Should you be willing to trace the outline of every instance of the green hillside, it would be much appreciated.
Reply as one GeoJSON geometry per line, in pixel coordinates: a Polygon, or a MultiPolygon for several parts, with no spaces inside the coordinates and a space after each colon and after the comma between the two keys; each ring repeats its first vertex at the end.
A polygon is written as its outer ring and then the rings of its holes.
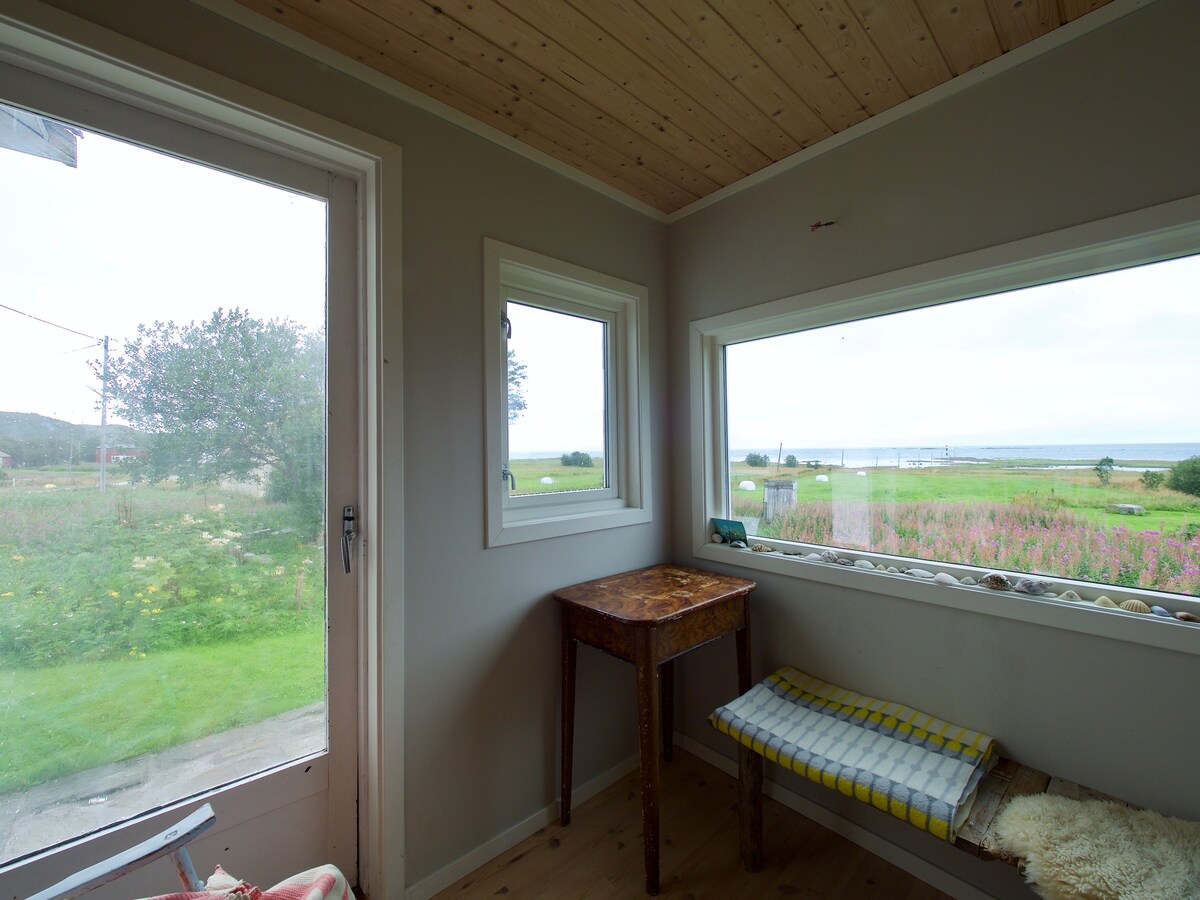
{"type": "MultiPolygon", "coordinates": [[[[39,466],[94,461],[100,441],[100,429],[98,424],[75,424],[34,413],[0,412],[0,449],[12,456],[15,466],[39,466]]],[[[120,425],[108,425],[108,442],[110,446],[145,446],[146,436],[136,430],[120,425]]]]}

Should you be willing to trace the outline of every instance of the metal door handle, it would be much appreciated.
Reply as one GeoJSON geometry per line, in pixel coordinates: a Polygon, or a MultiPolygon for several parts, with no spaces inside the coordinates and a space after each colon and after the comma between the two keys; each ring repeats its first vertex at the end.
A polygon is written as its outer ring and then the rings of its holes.
{"type": "Polygon", "coordinates": [[[343,566],[346,574],[351,574],[351,547],[357,536],[354,525],[355,521],[354,506],[344,506],[343,511],[343,524],[341,540],[341,547],[343,566]]]}

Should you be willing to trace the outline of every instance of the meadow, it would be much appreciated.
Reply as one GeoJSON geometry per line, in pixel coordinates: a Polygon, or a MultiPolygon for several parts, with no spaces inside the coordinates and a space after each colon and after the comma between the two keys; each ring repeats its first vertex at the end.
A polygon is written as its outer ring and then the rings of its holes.
{"type": "Polygon", "coordinates": [[[1141,484],[1139,472],[1114,471],[1105,485],[1092,469],[1055,469],[1045,461],[1023,460],[1017,464],[1032,468],[1005,468],[1013,463],[934,466],[908,469],[878,468],[859,470],[731,466],[732,515],[755,520],[763,515],[763,479],[785,478],[796,483],[796,505],[757,527],[757,535],[907,557],[1037,573],[1058,577],[1200,595],[1200,498],[1160,488],[1152,491],[1141,484]],[[1118,504],[1137,504],[1147,511],[1143,516],[1121,515],[1109,509],[1118,504]],[[754,481],[754,491],[739,490],[742,481],[754,481]]]}
{"type": "Polygon", "coordinates": [[[322,700],[324,693],[324,558],[321,544],[304,536],[291,508],[236,490],[183,488],[170,483],[111,487],[102,495],[93,484],[72,486],[60,471],[22,472],[18,483],[0,487],[0,790],[13,790],[50,778],[156,750],[322,700]]]}

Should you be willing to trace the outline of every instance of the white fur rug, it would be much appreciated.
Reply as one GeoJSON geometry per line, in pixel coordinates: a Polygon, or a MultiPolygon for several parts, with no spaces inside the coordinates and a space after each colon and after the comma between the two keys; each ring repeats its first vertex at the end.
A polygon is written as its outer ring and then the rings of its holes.
{"type": "Polygon", "coordinates": [[[1200,823],[1171,818],[1146,810],[1131,809],[1112,802],[1097,800],[1075,800],[1045,794],[1015,798],[995,822],[995,835],[1001,847],[1025,860],[1025,875],[1041,896],[1058,900],[1110,900],[1136,898],[1148,900],[1177,900],[1200,897],[1200,823]]]}

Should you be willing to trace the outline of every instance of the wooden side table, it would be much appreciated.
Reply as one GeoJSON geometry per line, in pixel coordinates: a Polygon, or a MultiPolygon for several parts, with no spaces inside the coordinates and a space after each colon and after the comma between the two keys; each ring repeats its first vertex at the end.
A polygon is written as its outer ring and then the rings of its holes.
{"type": "Polygon", "coordinates": [[[736,634],[739,696],[751,688],[749,648],[750,621],[749,594],[756,586],[753,581],[671,565],[658,565],[566,587],[553,593],[562,610],[562,769],[560,822],[565,826],[570,822],[577,643],[582,642],[636,665],[640,765],[642,782],[642,812],[647,894],[659,893],[659,751],[665,747],[667,759],[671,758],[673,726],[673,658],[731,632],[736,634]]]}

